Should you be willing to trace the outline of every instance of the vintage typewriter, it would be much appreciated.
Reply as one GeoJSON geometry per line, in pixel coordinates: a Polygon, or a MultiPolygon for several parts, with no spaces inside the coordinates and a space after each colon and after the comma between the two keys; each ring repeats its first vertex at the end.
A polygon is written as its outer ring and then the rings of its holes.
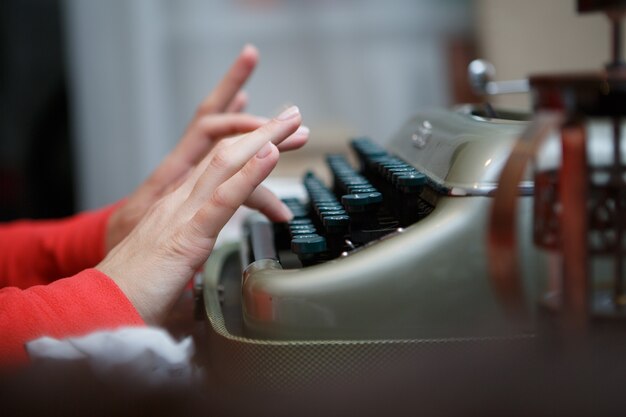
{"type": "MultiPolygon", "coordinates": [[[[206,264],[202,284],[198,286],[202,316],[208,319],[206,357],[217,386],[229,394],[253,399],[241,413],[289,414],[291,405],[314,415],[343,409],[380,416],[377,399],[393,402],[395,415],[414,415],[417,409],[430,414],[450,415],[473,408],[488,413],[516,410],[526,415],[556,410],[586,414],[625,406],[612,397],[616,390],[593,391],[593,380],[603,378],[615,386],[615,355],[625,344],[621,332],[624,315],[623,269],[626,204],[622,194],[626,184],[621,134],[626,92],[624,65],[617,53],[607,69],[590,75],[532,76],[528,81],[499,84],[486,78],[488,64],[477,60],[470,67],[471,82],[484,91],[530,90],[535,100],[535,114],[526,115],[500,111],[485,104],[419,111],[388,141],[354,137],[345,153],[328,155],[326,167],[332,180],[327,183],[310,171],[301,176],[307,198],[285,198],[295,217],[288,224],[273,224],[261,216],[250,216],[244,226],[244,239],[216,250],[206,264]],[[572,362],[586,370],[588,385],[570,387],[572,362]],[[592,390],[606,407],[589,410],[580,407],[592,390]],[[319,397],[330,398],[334,408],[319,408],[319,397]],[[597,340],[601,340],[602,351],[587,362],[597,340]],[[534,399],[518,402],[517,389],[534,399]],[[559,395],[568,395],[569,402],[558,403],[559,395]],[[554,379],[543,380],[548,369],[554,379]],[[287,404],[285,409],[267,404],[287,404]]],[[[619,26],[626,1],[578,1],[579,12],[607,10],[613,24],[614,52],[619,50],[619,26]]]]}
{"type": "MultiPolygon", "coordinates": [[[[271,224],[260,218],[248,219],[241,249],[242,322],[244,335],[275,339],[327,339],[424,338],[493,335],[496,327],[509,328],[488,284],[485,245],[486,220],[500,169],[525,122],[500,119],[486,119],[470,108],[422,112],[413,117],[385,147],[368,138],[354,138],[349,143],[358,164],[350,164],[348,154],[329,154],[326,159],[333,183],[326,184],[310,171],[301,178],[308,196],[303,200],[285,199],[296,217],[288,224],[271,224]]],[[[526,228],[530,226],[531,196],[520,202],[526,228]]],[[[523,182],[519,188],[520,195],[532,196],[532,182],[523,182]]],[[[528,250],[528,265],[538,265],[535,252],[528,250]]]]}

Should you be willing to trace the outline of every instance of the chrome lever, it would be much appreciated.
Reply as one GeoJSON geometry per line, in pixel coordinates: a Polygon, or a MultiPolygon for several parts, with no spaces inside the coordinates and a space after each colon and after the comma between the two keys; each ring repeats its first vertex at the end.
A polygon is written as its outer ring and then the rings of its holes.
{"type": "Polygon", "coordinates": [[[493,95],[519,93],[525,93],[529,92],[529,84],[527,79],[517,80],[497,81],[493,81],[495,74],[495,67],[488,61],[480,59],[475,59],[468,66],[468,72],[469,82],[474,92],[479,95],[493,95]]]}

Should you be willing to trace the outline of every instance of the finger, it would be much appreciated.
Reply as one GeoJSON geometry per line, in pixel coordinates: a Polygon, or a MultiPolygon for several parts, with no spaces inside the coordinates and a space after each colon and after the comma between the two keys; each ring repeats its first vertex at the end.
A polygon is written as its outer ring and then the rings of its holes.
{"type": "Polygon", "coordinates": [[[249,100],[248,96],[246,92],[240,89],[237,93],[226,109],[226,113],[238,113],[242,111],[246,108],[249,100]]]}
{"type": "Polygon", "coordinates": [[[213,192],[208,204],[204,204],[196,213],[190,223],[195,230],[199,230],[202,235],[214,239],[235,212],[271,172],[278,160],[279,151],[273,144],[269,143],[258,154],[245,164],[243,168],[220,186],[213,192]]]}
{"type": "Polygon", "coordinates": [[[245,164],[258,153],[274,147],[269,142],[273,143],[280,142],[297,130],[301,120],[301,116],[297,107],[292,106],[277,117],[258,129],[243,136],[236,141],[216,148],[209,156],[208,166],[201,174],[191,192],[189,198],[196,206],[204,205],[211,197],[213,192],[223,183],[242,169],[245,164]]]}
{"type": "Polygon", "coordinates": [[[278,148],[281,152],[288,151],[300,148],[306,144],[309,138],[310,131],[308,127],[304,126],[300,126],[297,131],[278,145],[278,148]]]}
{"type": "MultiPolygon", "coordinates": [[[[215,143],[215,140],[225,137],[249,132],[258,128],[269,121],[267,118],[244,113],[220,113],[202,117],[196,123],[193,134],[187,135],[184,140],[178,144],[175,151],[184,154],[191,154],[193,159],[199,159],[194,151],[192,144],[206,148],[215,143]]],[[[200,156],[204,157],[204,153],[200,156]]]]}
{"type": "Polygon", "coordinates": [[[211,161],[211,154],[207,154],[203,159],[198,165],[193,168],[190,174],[184,181],[176,190],[175,192],[179,194],[183,200],[186,200],[189,196],[200,178],[206,171],[211,161]]]}
{"type": "Polygon", "coordinates": [[[194,173],[193,167],[189,167],[186,169],[182,169],[178,170],[179,174],[177,177],[173,177],[167,184],[163,184],[158,187],[148,182],[146,182],[139,187],[137,193],[138,193],[137,197],[138,201],[153,202],[164,196],[173,192],[183,185],[194,173]]]}
{"type": "MultiPolygon", "coordinates": [[[[275,120],[280,120],[280,118],[284,118],[292,116],[297,117],[297,125],[295,129],[287,136],[277,135],[272,138],[272,143],[280,148],[284,145],[282,145],[288,138],[294,137],[293,142],[296,143],[308,140],[309,128],[300,125],[301,121],[301,117],[297,106],[291,106],[282,112],[275,120]]],[[[249,140],[247,135],[242,135],[236,140],[249,140]]],[[[286,150],[291,150],[290,145],[288,142],[286,150]]]]}
{"type": "Polygon", "coordinates": [[[201,115],[212,113],[221,112],[225,110],[248,79],[252,73],[258,61],[258,50],[253,46],[248,44],[244,46],[240,54],[218,85],[200,105],[198,109],[198,114],[201,115]]]}
{"type": "Polygon", "coordinates": [[[269,220],[280,223],[289,221],[293,216],[290,209],[270,190],[263,185],[259,185],[246,200],[244,204],[250,208],[257,210],[264,214],[269,220]]]}
{"type": "Polygon", "coordinates": [[[174,150],[153,173],[148,179],[146,183],[148,187],[158,190],[167,187],[173,181],[200,161],[209,151],[217,139],[231,135],[250,132],[260,127],[267,120],[253,115],[232,113],[234,114],[216,114],[204,117],[198,121],[194,131],[187,134],[174,150]]]}
{"type": "Polygon", "coordinates": [[[187,179],[190,178],[193,174],[194,169],[190,167],[177,178],[162,190],[162,195],[166,195],[172,192],[177,189],[184,184],[187,179]]]}

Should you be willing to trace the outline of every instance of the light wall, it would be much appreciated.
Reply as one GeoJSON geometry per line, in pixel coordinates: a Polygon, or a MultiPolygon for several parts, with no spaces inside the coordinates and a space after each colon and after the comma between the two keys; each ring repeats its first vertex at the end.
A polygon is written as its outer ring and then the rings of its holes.
{"type": "MultiPolygon", "coordinates": [[[[576,2],[572,0],[476,0],[476,26],[479,48],[482,56],[493,63],[496,69],[496,79],[502,80],[526,78],[529,74],[594,70],[600,69],[610,58],[609,27],[607,18],[603,15],[594,13],[581,15],[576,12],[576,2]]],[[[504,106],[525,109],[529,109],[529,99],[527,95],[509,95],[495,98],[494,102],[504,106]]]]}
{"type": "Polygon", "coordinates": [[[298,104],[312,133],[308,149],[285,157],[277,174],[288,175],[318,163],[322,151],[345,148],[346,139],[351,135],[367,134],[379,141],[389,137],[417,107],[449,104],[446,42],[451,37],[470,36],[473,17],[469,0],[333,0],[316,1],[258,0],[66,0],[65,4],[72,97],[79,178],[79,208],[97,207],[119,199],[136,187],[175,144],[198,103],[217,82],[245,43],[252,42],[261,50],[261,64],[247,87],[251,100],[249,112],[271,116],[289,103],[298,104]]]}

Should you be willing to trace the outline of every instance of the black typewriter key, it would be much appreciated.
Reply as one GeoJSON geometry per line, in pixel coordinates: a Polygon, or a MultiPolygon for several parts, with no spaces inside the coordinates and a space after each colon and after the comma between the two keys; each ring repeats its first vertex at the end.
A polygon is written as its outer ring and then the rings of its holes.
{"type": "Polygon", "coordinates": [[[294,253],[297,254],[303,266],[310,266],[324,261],[327,248],[327,243],[325,238],[316,234],[309,235],[305,235],[294,237],[291,241],[291,248],[294,253]]]}
{"type": "Polygon", "coordinates": [[[356,183],[352,182],[354,183],[346,183],[343,188],[344,192],[345,190],[344,195],[347,194],[351,194],[358,193],[358,191],[351,192],[352,189],[356,190],[368,188],[373,188],[372,184],[368,182],[362,182],[356,183]]]}
{"type": "Polygon", "coordinates": [[[385,156],[387,153],[385,150],[373,148],[367,148],[363,149],[362,147],[361,151],[364,156],[369,157],[385,156]]]}
{"type": "Polygon", "coordinates": [[[348,215],[344,214],[342,215],[327,216],[323,218],[324,229],[326,234],[329,254],[332,258],[339,256],[343,250],[345,238],[349,231],[350,219],[348,215]]]}
{"type": "Polygon", "coordinates": [[[327,208],[340,208],[342,207],[340,203],[335,199],[334,201],[330,202],[321,202],[316,204],[316,211],[327,208]]]}
{"type": "Polygon", "coordinates": [[[324,192],[326,193],[315,193],[311,194],[311,200],[315,203],[319,204],[320,203],[331,203],[336,201],[336,199],[335,195],[329,192],[324,192]]]}
{"type": "Polygon", "coordinates": [[[338,212],[340,211],[345,213],[344,207],[342,206],[336,206],[334,207],[325,207],[321,208],[317,211],[317,215],[320,219],[321,218],[327,213],[333,213],[338,212]]]}
{"type": "Polygon", "coordinates": [[[379,165],[381,169],[386,169],[398,167],[406,167],[407,165],[406,163],[397,160],[391,159],[392,160],[380,161],[379,165]]]}
{"type": "Polygon", "coordinates": [[[394,160],[391,156],[387,155],[383,155],[379,156],[375,156],[367,158],[368,165],[369,164],[373,166],[378,166],[385,163],[394,162],[394,160]]]}
{"type": "Polygon", "coordinates": [[[346,175],[356,172],[347,162],[332,162],[329,166],[335,175],[339,176],[346,175]]]}
{"type": "Polygon", "coordinates": [[[287,203],[286,205],[289,209],[293,211],[296,210],[301,210],[305,209],[306,206],[305,205],[300,203],[296,204],[292,203],[287,203]]]}
{"type": "Polygon", "coordinates": [[[294,238],[299,236],[303,236],[307,235],[316,234],[317,230],[315,228],[311,228],[309,229],[300,229],[290,230],[291,237],[294,238]]]}
{"type": "Polygon", "coordinates": [[[363,173],[371,177],[378,175],[379,170],[381,164],[389,161],[389,157],[385,156],[377,157],[367,159],[363,165],[362,169],[363,173]]]}
{"type": "Polygon", "coordinates": [[[418,171],[413,173],[405,174],[394,177],[394,182],[399,194],[397,201],[403,203],[397,205],[398,209],[398,217],[403,228],[417,221],[430,211],[424,211],[424,203],[419,196],[427,182],[426,176],[418,171]]]}
{"type": "Polygon", "coordinates": [[[343,180],[344,181],[344,185],[349,186],[349,185],[366,184],[368,183],[367,179],[363,176],[354,174],[355,175],[350,175],[346,176],[343,180]]]}
{"type": "Polygon", "coordinates": [[[342,210],[333,211],[320,213],[319,217],[319,221],[318,223],[320,227],[320,229],[323,229],[324,219],[329,216],[333,216],[346,215],[346,211],[342,209],[342,210]]]}
{"type": "Polygon", "coordinates": [[[283,202],[289,207],[299,207],[304,205],[299,201],[296,201],[288,200],[283,202]]]}
{"type": "Polygon", "coordinates": [[[335,211],[332,211],[320,213],[320,229],[327,233],[326,220],[327,218],[331,217],[342,216],[346,216],[347,214],[345,210],[339,210],[335,211]]]}
{"type": "Polygon", "coordinates": [[[410,192],[419,192],[423,187],[426,184],[427,180],[425,175],[416,171],[417,172],[400,175],[394,178],[395,182],[399,188],[403,191],[410,192]]]}
{"type": "Polygon", "coordinates": [[[418,171],[414,170],[409,171],[399,172],[395,172],[391,174],[390,182],[394,190],[400,191],[402,193],[420,191],[423,185],[422,181],[425,182],[425,178],[419,178],[424,174],[420,174],[418,171]],[[400,178],[405,178],[401,181],[402,185],[398,182],[400,178]]]}
{"type": "Polygon", "coordinates": [[[389,193],[394,193],[396,189],[396,185],[394,182],[398,176],[405,175],[418,172],[412,167],[393,167],[395,168],[390,168],[386,170],[385,175],[385,191],[389,193]]]}
{"type": "Polygon", "coordinates": [[[312,221],[309,219],[293,219],[288,222],[289,227],[290,226],[295,225],[308,225],[312,224],[312,221]]]}
{"type": "Polygon", "coordinates": [[[317,229],[312,229],[308,230],[300,230],[290,231],[290,235],[289,235],[291,240],[297,237],[304,236],[313,235],[317,235],[318,233],[317,229]]]}
{"type": "Polygon", "coordinates": [[[321,197],[328,194],[323,190],[323,189],[315,187],[308,187],[307,189],[309,196],[311,199],[315,199],[317,197],[321,197]]]}
{"type": "Polygon", "coordinates": [[[316,234],[317,232],[316,226],[308,219],[305,220],[309,223],[303,224],[305,223],[297,224],[290,224],[288,229],[289,238],[292,239],[297,236],[306,235],[316,234]]]}
{"type": "Polygon", "coordinates": [[[305,225],[290,225],[289,228],[290,231],[303,230],[315,230],[315,228],[313,224],[309,224],[305,225]]]}
{"type": "Polygon", "coordinates": [[[387,176],[389,172],[389,170],[399,168],[405,168],[407,167],[401,165],[395,164],[386,164],[388,165],[384,165],[380,166],[378,171],[379,175],[382,179],[386,179],[387,176]]]}
{"type": "Polygon", "coordinates": [[[350,217],[350,235],[356,243],[364,243],[372,239],[372,234],[367,231],[379,230],[381,226],[379,222],[378,213],[383,201],[383,195],[379,192],[356,194],[350,194],[342,196],[342,202],[350,217]]]}
{"type": "Polygon", "coordinates": [[[326,249],[326,239],[320,235],[314,234],[310,234],[298,236],[293,238],[291,242],[291,246],[294,253],[301,254],[314,254],[324,252],[326,249]]]}
{"type": "Polygon", "coordinates": [[[301,203],[298,199],[294,198],[286,198],[282,200],[286,205],[300,205],[301,203]]]}
{"type": "Polygon", "coordinates": [[[352,186],[348,187],[348,190],[349,194],[355,194],[370,193],[377,192],[377,189],[370,185],[364,185],[360,186],[352,186]]]}
{"type": "Polygon", "coordinates": [[[318,216],[321,216],[322,213],[332,211],[343,210],[343,206],[337,201],[334,201],[336,202],[317,205],[315,208],[315,210],[318,216]]]}
{"type": "Polygon", "coordinates": [[[274,235],[274,245],[277,250],[284,250],[289,249],[291,236],[289,232],[288,225],[287,223],[273,223],[274,235]]]}
{"type": "Polygon", "coordinates": [[[349,192],[350,187],[354,186],[365,185],[370,185],[369,182],[363,182],[359,180],[356,180],[350,179],[346,181],[342,181],[340,193],[341,195],[350,194],[350,190],[349,192]]]}
{"type": "Polygon", "coordinates": [[[379,166],[381,170],[384,170],[392,168],[401,168],[409,166],[407,164],[403,162],[398,160],[392,159],[393,160],[388,160],[380,163],[379,166]]]}
{"type": "Polygon", "coordinates": [[[331,195],[322,195],[318,196],[312,197],[314,204],[325,203],[332,203],[336,201],[335,197],[331,195]]]}
{"type": "Polygon", "coordinates": [[[336,231],[348,226],[349,225],[350,217],[346,214],[335,214],[333,215],[329,215],[324,217],[323,222],[326,228],[330,231],[336,231]]]}
{"type": "Polygon", "coordinates": [[[315,220],[316,224],[321,231],[323,228],[323,217],[328,213],[335,213],[340,212],[345,215],[344,207],[338,202],[333,203],[335,204],[329,204],[324,206],[320,206],[316,208],[316,213],[315,220]]]}
{"type": "Polygon", "coordinates": [[[299,202],[295,203],[296,202],[286,202],[285,205],[291,209],[297,209],[305,207],[303,206],[305,205],[299,202]]]}
{"type": "Polygon", "coordinates": [[[387,181],[392,182],[393,175],[396,174],[401,174],[415,172],[417,171],[414,168],[410,167],[398,167],[396,168],[390,168],[386,170],[385,177],[387,181]]]}
{"type": "Polygon", "coordinates": [[[298,219],[303,219],[307,217],[307,212],[302,203],[296,198],[285,198],[281,200],[290,210],[295,217],[288,223],[274,223],[274,242],[277,250],[288,250],[290,247],[290,240],[289,225],[298,219]]]}
{"type": "Polygon", "coordinates": [[[349,213],[369,211],[378,204],[382,202],[383,198],[381,192],[372,192],[374,193],[353,194],[349,194],[342,196],[341,201],[344,206],[349,213]]]}
{"type": "Polygon", "coordinates": [[[282,201],[289,209],[295,218],[302,218],[307,216],[308,212],[305,205],[299,201],[295,199],[286,199],[282,201]]]}
{"type": "Polygon", "coordinates": [[[308,217],[308,212],[306,209],[300,208],[296,209],[292,208],[290,208],[292,212],[294,219],[300,219],[308,217]]]}
{"type": "Polygon", "coordinates": [[[383,150],[379,149],[364,147],[362,147],[355,149],[359,160],[359,164],[361,171],[365,172],[369,172],[368,166],[369,168],[371,165],[371,161],[376,159],[385,158],[388,156],[387,152],[383,150]]]}
{"type": "Polygon", "coordinates": [[[345,213],[344,207],[340,205],[339,206],[329,207],[324,207],[317,210],[317,214],[316,218],[320,218],[320,219],[327,213],[331,213],[335,212],[342,211],[345,213]]]}
{"type": "Polygon", "coordinates": [[[366,154],[387,154],[386,150],[381,146],[374,142],[368,138],[356,138],[351,141],[351,145],[353,149],[358,152],[366,154]]]}
{"type": "Polygon", "coordinates": [[[364,179],[362,180],[355,180],[349,181],[345,183],[345,186],[349,188],[352,187],[370,187],[372,186],[370,182],[364,179]]]}

